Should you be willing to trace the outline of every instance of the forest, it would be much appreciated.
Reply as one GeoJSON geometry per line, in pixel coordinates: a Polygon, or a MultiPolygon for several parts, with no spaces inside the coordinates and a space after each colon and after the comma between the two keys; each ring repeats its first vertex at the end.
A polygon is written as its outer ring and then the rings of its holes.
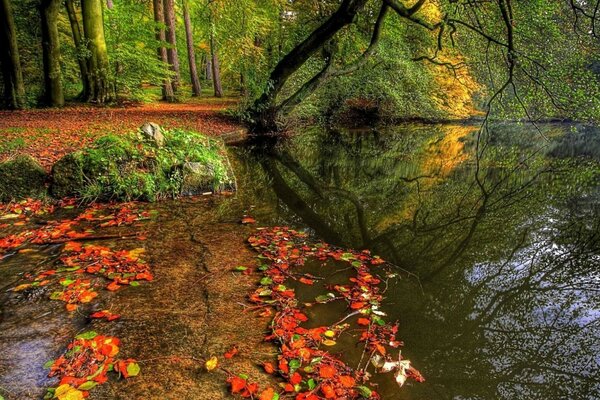
{"type": "Polygon", "coordinates": [[[382,399],[600,399],[600,298],[600,0],[0,0],[0,400],[166,399],[345,400],[382,399]]]}

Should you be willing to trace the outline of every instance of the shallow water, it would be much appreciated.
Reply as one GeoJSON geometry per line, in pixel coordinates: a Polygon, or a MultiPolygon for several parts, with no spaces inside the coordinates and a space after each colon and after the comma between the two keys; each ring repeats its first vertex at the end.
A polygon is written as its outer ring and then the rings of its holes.
{"type": "MultiPolygon", "coordinates": [[[[580,126],[548,125],[540,128],[518,125],[499,125],[477,140],[477,126],[410,126],[381,129],[323,131],[316,128],[295,136],[266,156],[255,156],[250,150],[236,150],[241,204],[255,205],[254,214],[261,223],[287,225],[307,229],[322,240],[345,247],[370,249],[396,265],[400,277],[389,283],[386,310],[390,319],[400,321],[400,338],[406,343],[402,353],[427,377],[425,384],[409,383],[399,391],[392,379],[377,379],[383,399],[600,399],[600,139],[600,131],[580,126]]],[[[314,312],[324,322],[332,322],[341,310],[314,312]]],[[[353,358],[352,349],[346,349],[347,358],[353,358]]]]}

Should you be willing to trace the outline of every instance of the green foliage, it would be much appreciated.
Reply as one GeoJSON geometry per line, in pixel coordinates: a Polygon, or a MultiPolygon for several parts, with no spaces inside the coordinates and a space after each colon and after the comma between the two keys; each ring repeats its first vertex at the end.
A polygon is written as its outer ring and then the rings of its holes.
{"type": "MultiPolygon", "coordinates": [[[[53,172],[55,182],[71,183],[78,181],[82,182],[73,190],[85,201],[105,200],[140,200],[153,201],[164,198],[178,197],[181,192],[183,178],[182,165],[187,162],[195,162],[210,166],[213,176],[211,187],[205,189],[220,190],[232,186],[232,174],[222,148],[218,142],[196,133],[178,130],[164,132],[166,141],[164,147],[159,148],[145,141],[136,134],[124,135],[108,135],[99,139],[89,148],[77,153],[68,160],[58,162],[53,172]],[[76,167],[67,168],[60,163],[75,163],[76,167]],[[82,174],[82,179],[78,179],[78,174],[82,174]]],[[[59,190],[53,187],[53,192],[59,190]]]]}
{"type": "Polygon", "coordinates": [[[146,85],[160,85],[164,78],[170,75],[168,66],[158,59],[156,53],[159,43],[155,37],[155,25],[150,8],[146,4],[133,0],[123,0],[116,3],[114,9],[105,11],[106,39],[110,57],[110,71],[115,97],[136,100],[149,100],[148,92],[144,90],[146,85]]]}

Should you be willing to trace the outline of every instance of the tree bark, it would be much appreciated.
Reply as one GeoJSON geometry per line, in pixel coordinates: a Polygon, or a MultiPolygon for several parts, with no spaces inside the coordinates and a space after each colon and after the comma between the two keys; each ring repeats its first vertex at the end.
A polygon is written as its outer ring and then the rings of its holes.
{"type": "Polygon", "coordinates": [[[189,10],[189,6],[187,0],[183,0],[183,11],[187,45],[188,60],[189,64],[190,77],[192,85],[192,96],[196,97],[201,95],[201,87],[197,69],[195,53],[194,47],[193,32],[189,10]]]}
{"type": "Polygon", "coordinates": [[[212,81],[213,77],[212,70],[212,64],[211,57],[209,56],[206,57],[205,72],[205,76],[206,80],[212,81]]]}
{"type": "Polygon", "coordinates": [[[87,61],[83,56],[83,52],[85,47],[83,43],[81,27],[80,26],[76,11],[72,0],[66,0],[65,4],[71,27],[74,44],[77,52],[77,59],[80,71],[82,83],[82,92],[79,98],[87,100],[90,94],[90,79],[87,61]]]}
{"type": "Polygon", "coordinates": [[[60,63],[60,48],[58,28],[58,17],[61,4],[61,0],[42,0],[40,6],[42,33],[43,66],[44,70],[44,90],[42,98],[45,104],[54,107],[60,107],[64,105],[64,95],[62,85],[62,77],[60,63]]]}
{"type": "Polygon", "coordinates": [[[212,73],[214,92],[214,96],[219,98],[223,96],[223,91],[221,82],[220,71],[220,66],[218,57],[216,49],[216,46],[213,33],[211,32],[210,40],[211,58],[212,73]]]}
{"type": "Polygon", "coordinates": [[[166,26],[166,40],[169,45],[167,51],[168,61],[175,75],[172,81],[173,88],[176,93],[181,79],[180,76],[180,67],[176,43],[176,19],[174,5],[174,0],[164,0],[164,19],[166,26]]]}
{"type": "MultiPolygon", "coordinates": [[[[158,57],[160,61],[164,63],[164,65],[168,65],[168,58],[167,51],[163,44],[165,43],[164,16],[163,0],[153,0],[154,19],[157,25],[156,32],[156,38],[159,43],[158,52],[158,57]]],[[[163,81],[162,90],[162,99],[169,102],[175,102],[176,100],[172,84],[170,77],[166,77],[163,81]]]]}
{"type": "Polygon", "coordinates": [[[104,103],[110,100],[111,96],[110,91],[110,83],[108,77],[109,66],[108,55],[104,32],[103,9],[103,4],[102,0],[81,0],[82,10],[84,34],[87,41],[88,49],[90,53],[89,61],[90,91],[88,100],[97,103],[104,103]]]}
{"type": "Polygon", "coordinates": [[[9,108],[20,109],[24,108],[26,104],[26,97],[19,52],[16,35],[16,31],[12,11],[10,0],[0,0],[0,64],[2,68],[2,72],[4,87],[3,97],[4,101],[9,108]]]}

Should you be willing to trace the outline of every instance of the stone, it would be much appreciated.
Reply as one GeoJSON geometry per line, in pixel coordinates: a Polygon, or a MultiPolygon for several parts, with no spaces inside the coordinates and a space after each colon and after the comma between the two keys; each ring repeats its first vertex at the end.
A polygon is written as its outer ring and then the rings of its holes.
{"type": "Polygon", "coordinates": [[[210,165],[199,162],[187,162],[182,165],[181,170],[182,176],[181,195],[188,196],[193,195],[197,195],[214,190],[215,174],[214,168],[210,165]]]}
{"type": "Polygon", "coordinates": [[[51,178],[50,193],[53,197],[60,198],[74,196],[78,196],[84,187],[86,182],[83,170],[83,156],[81,152],[76,152],[65,155],[53,165],[51,172],[51,178]]]}
{"type": "Polygon", "coordinates": [[[157,147],[163,147],[165,143],[165,139],[160,127],[157,123],[149,122],[143,125],[140,129],[142,138],[146,141],[153,143],[157,147]]]}
{"type": "Polygon", "coordinates": [[[37,198],[44,197],[47,193],[46,183],[48,179],[48,175],[36,159],[28,155],[19,155],[13,159],[0,163],[0,202],[6,202],[16,200],[21,200],[30,197],[37,198]]]}

